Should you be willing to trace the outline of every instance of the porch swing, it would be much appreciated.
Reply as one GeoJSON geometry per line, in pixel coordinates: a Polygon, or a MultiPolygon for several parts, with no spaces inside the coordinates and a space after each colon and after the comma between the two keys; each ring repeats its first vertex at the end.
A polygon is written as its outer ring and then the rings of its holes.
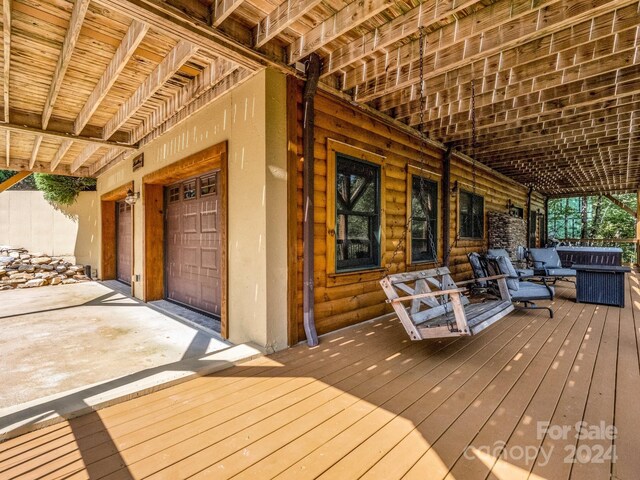
{"type": "MultiPolygon", "coordinates": [[[[385,270],[385,274],[380,283],[391,305],[411,339],[415,341],[432,338],[468,336],[475,334],[488,327],[514,310],[508,289],[505,276],[501,275],[455,283],[448,268],[440,265],[434,240],[426,201],[424,177],[425,161],[424,111],[426,106],[424,90],[424,33],[421,28],[419,49],[420,63],[420,120],[421,146],[419,202],[425,212],[429,246],[434,256],[436,268],[411,272],[389,274],[390,266],[401,248],[411,227],[413,215],[409,217],[401,237],[385,270]],[[472,304],[463,293],[465,289],[460,286],[477,282],[479,280],[496,280],[499,288],[500,298],[472,304]]],[[[475,103],[475,85],[472,77],[471,85],[472,145],[472,155],[473,193],[476,194],[476,165],[475,154],[476,132],[475,103]]],[[[449,247],[448,256],[458,240],[449,247]]],[[[472,208],[472,221],[474,213],[472,208]]]]}

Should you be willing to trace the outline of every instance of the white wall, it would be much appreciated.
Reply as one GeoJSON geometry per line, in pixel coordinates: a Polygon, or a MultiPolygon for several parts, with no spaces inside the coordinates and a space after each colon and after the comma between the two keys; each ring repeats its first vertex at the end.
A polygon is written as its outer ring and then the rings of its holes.
{"type": "Polygon", "coordinates": [[[75,257],[76,263],[89,264],[95,269],[99,260],[98,237],[98,196],[96,192],[81,192],[75,204],[57,209],[47,202],[40,191],[11,191],[0,192],[0,244],[26,248],[32,252],[39,252],[56,256],[75,257]]]}
{"type": "MultiPolygon", "coordinates": [[[[275,72],[263,70],[185,122],[141,149],[144,154],[144,167],[133,173],[130,159],[108,171],[98,179],[98,193],[101,195],[133,180],[137,192],[141,189],[143,176],[206,148],[224,141],[228,142],[228,175],[229,179],[228,220],[228,313],[230,340],[236,343],[251,341],[263,347],[281,349],[287,346],[286,312],[287,298],[286,258],[287,242],[286,226],[286,81],[284,76],[275,72]]],[[[141,276],[141,281],[133,284],[133,294],[141,299],[143,290],[143,244],[144,208],[134,208],[134,273],[141,276]]]]}

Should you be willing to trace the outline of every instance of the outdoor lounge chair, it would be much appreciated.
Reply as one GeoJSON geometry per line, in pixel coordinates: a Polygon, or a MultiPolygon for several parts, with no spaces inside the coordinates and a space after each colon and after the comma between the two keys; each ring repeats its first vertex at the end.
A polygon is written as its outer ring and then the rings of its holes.
{"type": "Polygon", "coordinates": [[[548,278],[553,278],[554,282],[561,279],[564,280],[574,282],[574,280],[570,280],[569,277],[576,277],[576,270],[568,268],[563,268],[561,262],[560,258],[555,248],[532,248],[528,250],[529,258],[536,274],[543,275],[548,278]]]}
{"type": "MultiPolygon", "coordinates": [[[[493,249],[488,249],[487,255],[494,257],[503,256],[509,258],[511,257],[505,249],[499,249],[495,248],[493,249]]],[[[534,276],[534,269],[515,269],[516,273],[522,278],[534,276]]]]}
{"type": "Polygon", "coordinates": [[[506,280],[507,286],[511,299],[514,303],[523,305],[515,305],[515,308],[522,309],[545,309],[549,311],[550,318],[553,318],[553,310],[549,307],[539,306],[534,302],[537,300],[553,300],[555,293],[553,287],[548,285],[545,278],[542,278],[542,284],[521,280],[509,258],[504,256],[486,256],[487,273],[491,275],[506,275],[506,280]]]}

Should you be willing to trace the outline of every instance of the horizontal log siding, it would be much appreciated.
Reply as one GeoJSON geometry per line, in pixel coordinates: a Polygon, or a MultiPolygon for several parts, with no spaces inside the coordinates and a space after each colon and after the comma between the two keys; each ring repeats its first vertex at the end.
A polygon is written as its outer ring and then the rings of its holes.
{"type": "MultiPolygon", "coordinates": [[[[315,102],[315,195],[314,260],[315,276],[315,320],[318,333],[322,334],[376,317],[391,311],[385,302],[386,298],[378,282],[384,272],[378,271],[364,271],[351,274],[327,275],[326,235],[327,173],[327,139],[331,138],[385,157],[383,173],[385,177],[386,189],[382,196],[382,204],[386,214],[386,244],[382,247],[383,267],[389,265],[390,272],[406,271],[404,247],[392,258],[394,249],[401,238],[407,221],[406,202],[407,178],[407,164],[420,166],[420,145],[411,136],[376,119],[325,93],[318,93],[315,102]]],[[[295,318],[298,341],[304,339],[302,300],[303,245],[302,241],[303,204],[302,179],[303,166],[302,133],[303,117],[301,83],[297,91],[297,150],[299,160],[297,164],[297,236],[296,251],[297,265],[295,318]]],[[[507,211],[507,200],[525,208],[527,203],[527,188],[480,167],[476,168],[477,192],[485,196],[485,215],[488,210],[507,211]]],[[[442,228],[449,228],[453,246],[451,253],[451,268],[457,279],[470,277],[470,271],[466,257],[467,252],[486,249],[486,236],[484,241],[457,240],[457,193],[451,193],[451,219],[446,223],[442,217],[442,205],[444,192],[440,191],[438,220],[442,228]]],[[[451,186],[457,182],[470,186],[473,176],[471,164],[453,155],[451,163],[451,186]]],[[[442,175],[443,150],[427,145],[425,152],[425,170],[436,175],[442,175]]],[[[543,208],[545,198],[534,194],[533,208],[543,208]]],[[[441,233],[438,248],[440,260],[443,256],[441,233]]],[[[417,266],[409,266],[409,270],[428,268],[424,264],[417,266]]]]}

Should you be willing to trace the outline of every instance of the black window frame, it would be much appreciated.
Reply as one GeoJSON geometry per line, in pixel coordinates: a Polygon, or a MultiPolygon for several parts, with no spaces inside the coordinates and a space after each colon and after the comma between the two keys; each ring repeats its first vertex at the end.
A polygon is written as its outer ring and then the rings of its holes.
{"type": "Polygon", "coordinates": [[[485,235],[484,212],[484,196],[462,189],[461,188],[459,195],[459,221],[460,225],[458,230],[460,238],[464,239],[479,240],[483,240],[485,235]],[[463,202],[469,201],[468,212],[469,210],[468,219],[463,219],[463,202]],[[475,202],[480,202],[480,214],[474,216],[475,202]],[[474,224],[473,220],[475,216],[479,219],[479,225],[474,224]]]}
{"type": "Polygon", "coordinates": [[[335,252],[335,271],[338,273],[379,268],[380,264],[381,238],[380,232],[381,224],[381,178],[382,170],[380,165],[353,157],[336,151],[335,166],[335,183],[334,187],[335,203],[335,252]],[[374,173],[375,184],[374,188],[375,202],[375,211],[370,213],[341,209],[339,200],[338,183],[341,173],[348,169],[340,170],[345,166],[370,168],[374,173]],[[346,248],[340,242],[338,231],[340,215],[366,217],[371,219],[369,224],[370,250],[368,257],[341,259],[340,250],[346,248]]]}
{"type": "Polygon", "coordinates": [[[410,203],[411,207],[410,214],[411,222],[409,235],[411,239],[411,255],[410,259],[412,264],[425,263],[432,263],[437,261],[439,240],[438,235],[438,212],[439,204],[438,200],[439,186],[438,182],[427,178],[421,175],[411,174],[411,199],[410,203]],[[427,187],[433,197],[433,206],[430,213],[422,218],[414,208],[414,200],[417,188],[419,194],[423,187],[427,187]],[[414,237],[414,226],[415,222],[427,222],[427,215],[430,224],[429,228],[433,242],[432,246],[427,230],[426,238],[414,237]],[[427,247],[433,246],[433,251],[429,252],[416,253],[416,243],[427,241],[427,247]]]}

